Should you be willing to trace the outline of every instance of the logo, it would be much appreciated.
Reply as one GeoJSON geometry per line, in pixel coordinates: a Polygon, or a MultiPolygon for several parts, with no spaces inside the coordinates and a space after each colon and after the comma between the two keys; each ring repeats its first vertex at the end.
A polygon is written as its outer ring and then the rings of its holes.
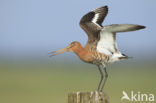
{"type": "Polygon", "coordinates": [[[133,102],[133,101],[135,102],[139,101],[137,102],[153,102],[154,100],[154,94],[149,93],[149,94],[138,92],[131,91],[129,94],[124,91],[122,91],[123,97],[122,95],[121,101],[125,100],[133,102]]]}

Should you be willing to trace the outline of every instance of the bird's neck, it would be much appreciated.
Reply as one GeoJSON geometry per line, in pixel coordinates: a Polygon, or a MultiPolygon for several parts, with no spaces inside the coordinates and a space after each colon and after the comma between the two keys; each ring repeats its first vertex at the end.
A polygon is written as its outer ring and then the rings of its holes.
{"type": "Polygon", "coordinates": [[[93,59],[91,55],[89,54],[91,54],[88,48],[80,46],[80,47],[73,52],[83,61],[88,63],[92,63],[93,59]]]}
{"type": "Polygon", "coordinates": [[[75,54],[77,54],[81,59],[87,52],[87,50],[81,45],[78,46],[78,47],[73,50],[75,54]]]}

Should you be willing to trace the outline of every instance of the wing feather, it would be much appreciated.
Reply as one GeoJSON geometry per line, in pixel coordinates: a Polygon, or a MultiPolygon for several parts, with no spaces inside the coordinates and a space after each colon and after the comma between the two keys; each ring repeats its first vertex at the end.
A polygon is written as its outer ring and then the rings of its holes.
{"type": "Polygon", "coordinates": [[[115,53],[120,54],[120,53],[117,47],[116,38],[116,33],[119,32],[124,32],[133,31],[145,28],[145,26],[138,25],[134,24],[111,24],[113,25],[104,26],[102,30],[100,32],[100,38],[97,45],[97,50],[102,53],[104,53],[108,55],[111,55],[115,53]]]}
{"type": "Polygon", "coordinates": [[[80,27],[85,31],[88,36],[88,43],[92,44],[96,44],[97,41],[99,37],[99,32],[101,31],[102,27],[102,25],[101,25],[108,12],[108,8],[107,6],[103,6],[103,7],[98,8],[90,12],[83,16],[81,20],[80,21],[80,27]]]}
{"type": "Polygon", "coordinates": [[[145,26],[134,24],[113,24],[111,25],[105,26],[104,25],[103,30],[105,30],[109,32],[125,32],[134,31],[142,29],[146,28],[145,27],[145,26]]]}
{"type": "Polygon", "coordinates": [[[108,55],[112,55],[114,53],[120,52],[119,51],[117,47],[116,38],[116,33],[109,32],[105,31],[101,31],[100,34],[100,40],[98,42],[97,47],[97,51],[108,55]]]}

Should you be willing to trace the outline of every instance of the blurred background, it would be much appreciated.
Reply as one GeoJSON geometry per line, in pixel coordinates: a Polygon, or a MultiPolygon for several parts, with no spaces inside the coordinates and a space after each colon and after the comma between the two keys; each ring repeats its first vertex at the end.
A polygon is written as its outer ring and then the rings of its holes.
{"type": "Polygon", "coordinates": [[[96,66],[84,63],[73,53],[65,53],[51,58],[47,57],[49,52],[64,48],[73,41],[79,41],[83,46],[87,42],[87,37],[83,30],[79,26],[79,21],[84,14],[96,8],[104,5],[108,5],[109,9],[108,15],[103,24],[103,25],[116,24],[121,24],[125,23],[145,25],[147,28],[143,30],[133,32],[119,33],[117,37],[118,46],[121,52],[133,58],[108,66],[109,77],[106,85],[104,91],[109,95],[111,103],[121,103],[122,91],[124,90],[128,92],[132,91],[144,93],[151,93],[156,95],[156,84],[155,80],[156,76],[156,33],[156,25],[155,21],[156,15],[155,11],[156,9],[156,0],[118,0],[114,1],[108,0],[76,0],[78,1],[69,0],[0,0],[0,103],[67,103],[67,94],[71,92],[82,91],[95,91],[98,85],[100,78],[99,72],[96,66]]]}

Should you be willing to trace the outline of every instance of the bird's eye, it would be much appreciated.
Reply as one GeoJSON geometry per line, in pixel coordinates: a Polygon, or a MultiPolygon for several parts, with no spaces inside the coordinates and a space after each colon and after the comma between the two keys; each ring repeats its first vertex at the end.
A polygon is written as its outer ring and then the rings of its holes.
{"type": "Polygon", "coordinates": [[[75,44],[73,43],[71,44],[72,48],[75,44]]]}

